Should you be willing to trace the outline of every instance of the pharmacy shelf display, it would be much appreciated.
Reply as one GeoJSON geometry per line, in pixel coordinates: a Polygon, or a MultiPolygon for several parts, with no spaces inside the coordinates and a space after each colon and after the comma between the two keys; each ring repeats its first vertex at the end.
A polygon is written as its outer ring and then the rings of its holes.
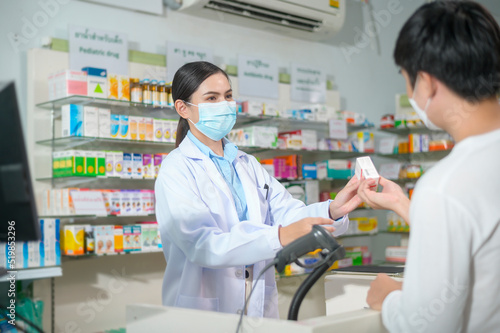
{"type": "Polygon", "coordinates": [[[9,280],[11,274],[14,274],[16,277],[15,281],[22,280],[30,280],[48,278],[62,276],[62,268],[59,266],[54,266],[52,267],[47,267],[33,268],[21,269],[14,271],[9,271],[9,274],[0,277],[0,282],[5,282],[9,280]]]}

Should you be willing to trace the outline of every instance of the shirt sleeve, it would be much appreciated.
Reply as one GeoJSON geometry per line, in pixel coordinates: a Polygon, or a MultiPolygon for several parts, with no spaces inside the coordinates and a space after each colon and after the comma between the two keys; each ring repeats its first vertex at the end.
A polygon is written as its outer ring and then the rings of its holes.
{"type": "Polygon", "coordinates": [[[385,327],[391,332],[459,332],[463,330],[464,320],[464,312],[470,291],[470,276],[472,237],[474,219],[466,210],[446,194],[427,187],[418,189],[413,195],[410,212],[410,218],[412,222],[409,245],[402,290],[390,293],[383,302],[382,311],[382,317],[385,327]]]}

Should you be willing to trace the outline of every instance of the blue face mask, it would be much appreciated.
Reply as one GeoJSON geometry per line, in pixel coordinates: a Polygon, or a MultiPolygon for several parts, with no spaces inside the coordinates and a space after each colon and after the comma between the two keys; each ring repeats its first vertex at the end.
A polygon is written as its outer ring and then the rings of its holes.
{"type": "Polygon", "coordinates": [[[218,103],[201,103],[197,105],[187,102],[186,103],[198,107],[199,113],[199,120],[196,124],[189,119],[188,119],[202,134],[215,141],[219,141],[229,133],[233,127],[236,121],[236,101],[223,101],[218,103]]]}

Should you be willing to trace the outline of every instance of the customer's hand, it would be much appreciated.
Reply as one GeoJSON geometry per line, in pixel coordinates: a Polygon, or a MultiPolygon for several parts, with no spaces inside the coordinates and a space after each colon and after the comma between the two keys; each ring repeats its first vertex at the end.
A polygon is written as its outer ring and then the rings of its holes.
{"type": "Polygon", "coordinates": [[[368,292],[366,301],[370,307],[375,310],[381,311],[383,302],[389,293],[395,290],[402,290],[402,283],[394,280],[386,274],[378,274],[376,279],[371,283],[370,288],[368,292]]]}
{"type": "Polygon", "coordinates": [[[332,225],[334,221],[330,219],[318,217],[309,217],[300,220],[285,227],[280,228],[279,234],[279,238],[282,246],[285,246],[297,239],[309,233],[314,225],[321,225],[329,232],[333,233],[335,229],[332,225]]]}
{"type": "Polygon", "coordinates": [[[335,220],[347,214],[356,208],[361,204],[362,200],[357,193],[360,183],[357,177],[352,177],[346,185],[336,196],[334,200],[330,204],[330,214],[331,218],[335,220]]]}
{"type": "Polygon", "coordinates": [[[383,187],[382,191],[376,193],[376,182],[372,179],[365,179],[361,181],[357,192],[359,197],[373,209],[387,209],[395,211],[399,215],[407,222],[409,223],[409,211],[410,201],[404,193],[399,185],[381,176],[379,180],[379,185],[383,187]]]}

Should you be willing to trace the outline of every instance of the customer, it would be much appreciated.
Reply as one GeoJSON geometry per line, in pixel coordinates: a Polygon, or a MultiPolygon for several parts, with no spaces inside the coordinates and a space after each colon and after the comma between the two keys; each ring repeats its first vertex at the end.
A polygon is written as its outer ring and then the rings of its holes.
{"type": "Polygon", "coordinates": [[[406,81],[408,95],[414,108],[429,128],[441,128],[451,135],[456,143],[452,152],[423,176],[418,182],[413,194],[411,204],[397,185],[385,179],[380,179],[383,190],[380,194],[370,190],[371,181],[362,181],[358,191],[359,196],[372,207],[391,209],[399,213],[412,224],[403,285],[384,275],[379,275],[368,292],[367,302],[373,309],[382,310],[383,323],[390,332],[498,332],[500,327],[500,107],[497,96],[500,84],[500,28],[490,13],[479,4],[468,1],[439,1],[424,5],[415,12],[400,31],[393,56],[406,81]]]}
{"type": "Polygon", "coordinates": [[[219,67],[207,62],[187,63],[177,71],[173,80],[172,91],[176,109],[180,117],[177,133],[177,148],[171,152],[163,162],[155,185],[157,217],[167,265],[163,285],[163,305],[233,313],[241,311],[251,288],[255,288],[248,309],[248,316],[278,317],[277,293],[274,270],[268,270],[259,283],[255,279],[263,268],[282,247],[311,231],[313,225],[320,224],[336,235],[346,232],[348,225],[347,214],[361,203],[356,193],[359,182],[351,180],[335,199],[307,206],[303,202],[294,199],[278,181],[269,175],[255,158],[242,152],[232,143],[225,138],[236,122],[236,108],[228,76],[219,67]]]}

